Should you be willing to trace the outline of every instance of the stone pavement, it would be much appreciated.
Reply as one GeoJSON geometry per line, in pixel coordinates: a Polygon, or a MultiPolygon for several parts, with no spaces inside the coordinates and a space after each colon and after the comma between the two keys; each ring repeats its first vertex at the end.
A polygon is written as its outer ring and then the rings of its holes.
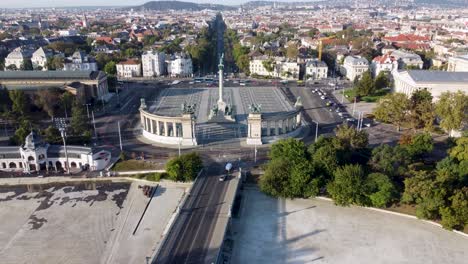
{"type": "Polygon", "coordinates": [[[353,264],[396,263],[415,264],[440,263],[463,264],[468,258],[468,242],[467,238],[426,222],[364,209],[359,207],[337,207],[331,202],[314,199],[307,200],[303,199],[289,200],[271,198],[261,193],[255,188],[246,187],[243,192],[242,206],[240,210],[240,218],[234,219],[232,231],[233,249],[231,263],[342,263],[353,264]]]}

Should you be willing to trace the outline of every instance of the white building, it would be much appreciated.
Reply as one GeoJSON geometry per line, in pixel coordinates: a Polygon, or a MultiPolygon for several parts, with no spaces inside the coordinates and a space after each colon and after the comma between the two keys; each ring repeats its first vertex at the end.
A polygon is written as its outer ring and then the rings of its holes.
{"type": "Polygon", "coordinates": [[[463,55],[465,56],[450,57],[448,60],[448,66],[447,71],[452,72],[468,72],[468,55],[463,55]]]}
{"type": "Polygon", "coordinates": [[[45,50],[41,47],[32,54],[32,58],[31,59],[33,67],[34,70],[41,69],[45,71],[46,69],[47,71],[47,60],[53,56],[53,53],[49,50],[45,50]]]}
{"type": "Polygon", "coordinates": [[[325,62],[316,60],[311,60],[306,62],[306,66],[305,73],[307,79],[316,80],[327,78],[328,68],[328,67],[325,62]]]}
{"type": "Polygon", "coordinates": [[[459,90],[468,94],[468,72],[452,72],[440,71],[418,70],[410,70],[401,72],[395,71],[392,73],[394,80],[394,91],[397,92],[403,93],[410,96],[415,90],[427,88],[431,93],[434,99],[437,100],[440,95],[445,92],[455,92],[459,90]]]}
{"type": "Polygon", "coordinates": [[[372,61],[370,67],[373,75],[374,77],[378,75],[382,71],[386,72],[390,72],[394,71],[398,69],[398,63],[397,59],[389,54],[384,54],[386,55],[375,57],[372,61]]]}
{"type": "Polygon", "coordinates": [[[142,56],[142,60],[143,76],[146,77],[154,77],[164,75],[165,71],[165,53],[161,52],[151,51],[146,51],[142,56]]]}
{"type": "Polygon", "coordinates": [[[71,36],[75,36],[77,35],[77,31],[75,29],[71,29],[69,30],[59,30],[59,36],[66,37],[71,36]]]}
{"type": "Polygon", "coordinates": [[[187,54],[185,54],[179,53],[181,54],[175,54],[172,56],[170,58],[167,62],[167,69],[169,76],[174,77],[192,77],[193,73],[193,68],[192,61],[191,57],[187,54]]]}
{"type": "Polygon", "coordinates": [[[273,58],[266,56],[260,56],[252,58],[249,65],[251,75],[266,76],[285,79],[299,79],[300,66],[297,62],[293,61],[289,61],[282,57],[277,57],[273,58]],[[265,69],[265,65],[271,65],[271,72],[266,67],[265,69]]]}
{"type": "Polygon", "coordinates": [[[117,72],[117,76],[123,78],[127,78],[140,77],[142,74],[141,69],[141,65],[138,61],[130,59],[126,61],[118,63],[116,66],[117,72]]]}
{"type": "Polygon", "coordinates": [[[66,71],[97,71],[97,63],[85,53],[82,51],[75,51],[71,57],[66,58],[63,70],[66,71]]]}
{"type": "Polygon", "coordinates": [[[38,134],[32,132],[26,137],[24,145],[17,147],[0,147],[0,171],[19,171],[27,173],[46,171],[56,171],[65,170],[69,167],[71,171],[79,171],[84,169],[97,170],[103,170],[109,165],[111,158],[111,153],[107,151],[102,150],[98,152],[94,152],[92,148],[77,146],[67,146],[67,155],[65,155],[65,148],[61,145],[50,145],[42,140],[38,134]],[[68,164],[67,162],[68,155],[68,164]]]}
{"type": "Polygon", "coordinates": [[[396,50],[391,53],[391,55],[398,61],[399,69],[405,69],[408,67],[412,67],[420,69],[424,68],[423,67],[423,61],[420,56],[414,53],[407,52],[400,50],[396,50]]]}
{"type": "Polygon", "coordinates": [[[343,66],[345,73],[344,73],[347,78],[352,81],[357,77],[360,78],[364,72],[368,71],[369,69],[369,65],[368,60],[360,56],[347,56],[344,60],[343,66]]]}
{"type": "Polygon", "coordinates": [[[8,54],[6,58],[5,59],[5,69],[12,66],[13,65],[19,70],[24,62],[24,60],[30,59],[32,56],[32,52],[29,50],[22,47],[18,47],[8,54]]]}

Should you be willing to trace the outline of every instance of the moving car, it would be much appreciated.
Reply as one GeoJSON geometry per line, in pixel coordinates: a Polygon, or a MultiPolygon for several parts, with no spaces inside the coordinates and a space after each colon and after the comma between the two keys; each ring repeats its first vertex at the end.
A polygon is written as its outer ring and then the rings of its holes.
{"type": "Polygon", "coordinates": [[[228,175],[224,174],[219,177],[219,181],[222,181],[220,182],[225,181],[226,181],[227,177],[227,176],[228,175]]]}

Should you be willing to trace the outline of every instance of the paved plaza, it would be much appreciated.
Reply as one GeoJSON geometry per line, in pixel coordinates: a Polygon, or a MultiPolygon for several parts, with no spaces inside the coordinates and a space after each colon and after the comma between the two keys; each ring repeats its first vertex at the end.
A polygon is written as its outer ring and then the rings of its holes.
{"type": "Polygon", "coordinates": [[[465,263],[468,258],[468,238],[462,236],[422,221],[373,211],[358,207],[337,207],[331,202],[314,199],[308,200],[299,199],[293,200],[274,199],[261,193],[256,189],[247,188],[243,192],[242,208],[240,210],[240,218],[234,219],[232,231],[233,235],[233,248],[231,263],[329,263],[366,264],[399,263],[412,264],[443,263],[460,264],[465,263]]]}
{"type": "MultiPolygon", "coordinates": [[[[219,92],[217,88],[168,88],[163,91],[156,101],[151,102],[147,102],[149,108],[149,112],[165,116],[179,116],[182,114],[181,105],[185,103],[190,104],[196,104],[197,108],[196,117],[197,115],[197,123],[204,123],[208,121],[208,117],[211,109],[217,103],[219,92]]],[[[225,87],[224,92],[223,99],[227,104],[235,107],[236,118],[237,122],[246,123],[246,117],[249,112],[249,106],[252,104],[260,104],[262,107],[262,113],[269,114],[281,113],[294,110],[294,107],[289,103],[280,90],[274,87],[225,87]]]]}
{"type": "Polygon", "coordinates": [[[82,182],[78,183],[56,183],[44,185],[0,186],[0,217],[3,221],[0,230],[0,259],[2,264],[17,263],[61,263],[145,263],[147,256],[151,256],[158,247],[163,231],[182,196],[186,187],[162,185],[158,187],[150,204],[145,212],[149,199],[143,195],[137,183],[121,182],[82,182]]]}

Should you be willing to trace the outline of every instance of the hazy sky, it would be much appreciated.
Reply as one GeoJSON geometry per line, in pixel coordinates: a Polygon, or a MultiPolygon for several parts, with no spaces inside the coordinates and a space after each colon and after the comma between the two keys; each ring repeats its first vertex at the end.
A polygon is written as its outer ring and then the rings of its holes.
{"type": "MultiPolygon", "coordinates": [[[[75,6],[111,6],[122,5],[133,6],[142,4],[147,2],[151,0],[0,0],[0,8],[13,8],[36,7],[52,7],[75,6]]],[[[181,1],[187,1],[199,3],[213,3],[230,5],[234,5],[246,2],[249,0],[185,0],[181,1]]],[[[278,2],[289,2],[294,0],[281,0],[278,2]]]]}

